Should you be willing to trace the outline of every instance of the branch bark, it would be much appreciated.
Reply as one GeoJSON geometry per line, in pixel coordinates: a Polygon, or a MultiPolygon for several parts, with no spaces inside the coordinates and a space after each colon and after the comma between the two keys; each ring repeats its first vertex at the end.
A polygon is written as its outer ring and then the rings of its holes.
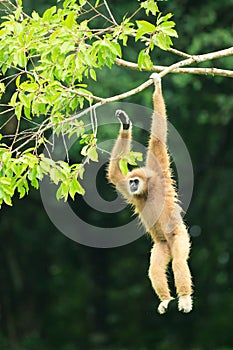
{"type": "Polygon", "coordinates": [[[165,76],[167,74],[172,71],[173,71],[178,68],[192,64],[195,62],[198,63],[223,57],[233,55],[233,47],[231,47],[226,49],[218,51],[217,51],[210,53],[199,55],[195,55],[189,58],[182,61],[180,61],[164,69],[160,74],[161,77],[165,76]]]}
{"type": "MultiPolygon", "coordinates": [[[[195,55],[191,57],[184,60],[178,62],[168,67],[166,67],[159,73],[161,78],[169,73],[181,68],[181,67],[189,65],[195,62],[198,63],[223,57],[233,55],[233,47],[230,48],[210,53],[206,54],[199,55],[195,55]]],[[[83,116],[91,111],[91,109],[95,109],[99,107],[104,104],[114,102],[128,97],[136,94],[153,84],[153,80],[151,78],[139,86],[131,90],[121,94],[108,98],[103,99],[99,102],[83,111],[73,116],[62,121],[62,123],[70,122],[75,119],[83,116]]],[[[231,75],[226,76],[233,76],[233,71],[231,75]]],[[[119,59],[116,60],[119,61],[119,59]]],[[[186,68],[189,69],[191,68],[186,68]]]]}
{"type": "MultiPolygon", "coordinates": [[[[173,70],[172,69],[171,73],[188,74],[207,75],[218,76],[233,77],[233,71],[216,68],[177,68],[173,70]]],[[[125,67],[134,70],[139,70],[138,64],[121,59],[117,58],[116,57],[115,61],[117,65],[125,67]]],[[[154,65],[152,70],[150,71],[161,72],[167,68],[167,66],[162,66],[154,65]]],[[[145,69],[142,70],[146,71],[145,69]]]]}
{"type": "MultiPolygon", "coordinates": [[[[61,121],[61,124],[69,123],[71,121],[81,117],[93,110],[96,109],[102,105],[120,100],[136,94],[153,84],[153,80],[149,78],[146,82],[131,90],[121,94],[112,97],[106,98],[102,98],[95,96],[87,96],[100,101],[93,105],[73,116],[65,119],[61,121]]],[[[230,48],[206,54],[199,55],[195,55],[191,57],[178,62],[168,67],[159,67],[164,69],[162,69],[159,74],[161,78],[168,74],[177,70],[183,69],[182,67],[189,65],[195,62],[198,63],[222,57],[229,56],[233,54],[233,47],[230,48]]],[[[43,128],[41,126],[37,133],[36,133],[17,148],[12,152],[16,152],[18,151],[32,140],[37,137],[38,133],[42,134],[46,131],[54,127],[56,123],[50,123],[43,128]]],[[[81,95],[82,96],[87,95],[81,92],[76,91],[77,95],[81,95]]],[[[195,69],[202,69],[200,68],[192,68],[195,69]]],[[[228,76],[233,76],[233,75],[226,75],[228,76]]],[[[128,62],[123,60],[122,60],[124,62],[128,62]]],[[[191,69],[190,67],[186,69],[191,69]]]]}

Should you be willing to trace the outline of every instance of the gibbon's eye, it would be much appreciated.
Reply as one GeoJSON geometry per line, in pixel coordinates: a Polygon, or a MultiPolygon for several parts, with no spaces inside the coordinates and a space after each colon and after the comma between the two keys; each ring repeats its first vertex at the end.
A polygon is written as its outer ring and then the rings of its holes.
{"type": "Polygon", "coordinates": [[[130,186],[132,184],[138,185],[139,183],[139,179],[133,179],[129,180],[129,182],[130,186]]]}
{"type": "Polygon", "coordinates": [[[137,185],[139,184],[139,180],[137,179],[132,179],[131,181],[130,179],[130,184],[135,183],[133,184],[137,185]]]}

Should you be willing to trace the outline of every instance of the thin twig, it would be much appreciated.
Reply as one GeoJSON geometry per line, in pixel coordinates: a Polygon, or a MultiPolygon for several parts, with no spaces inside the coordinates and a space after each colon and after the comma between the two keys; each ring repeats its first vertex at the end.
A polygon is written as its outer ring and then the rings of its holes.
{"type": "MultiPolygon", "coordinates": [[[[1,112],[0,111],[0,115],[2,115],[8,113],[13,110],[14,110],[14,107],[7,109],[1,112]]],[[[0,126],[0,130],[2,127],[4,126],[0,126]]],[[[7,122],[8,124],[8,121],[7,122]]]]}
{"type": "Polygon", "coordinates": [[[168,51],[172,53],[180,56],[185,58],[189,58],[192,57],[192,56],[179,50],[173,48],[169,48],[168,51]]]}
{"type": "Polygon", "coordinates": [[[113,15],[112,14],[111,10],[110,9],[106,0],[103,0],[106,8],[112,20],[115,25],[118,25],[113,15]]]}
{"type": "Polygon", "coordinates": [[[16,130],[14,136],[14,138],[10,147],[10,150],[12,150],[17,138],[19,132],[20,124],[20,119],[18,119],[17,124],[16,130]]]}
{"type": "Polygon", "coordinates": [[[90,7],[91,8],[93,8],[91,9],[102,17],[109,22],[113,24],[115,24],[112,20],[107,17],[102,13],[95,8],[88,0],[87,2],[90,7]]]}
{"type": "MultiPolygon", "coordinates": [[[[6,126],[15,116],[14,112],[6,121],[3,125],[0,126],[0,130],[6,126]]],[[[11,108],[9,111],[13,109],[15,108],[11,108]]]]}
{"type": "Polygon", "coordinates": [[[61,135],[62,133],[62,138],[65,151],[67,160],[67,163],[69,163],[69,154],[66,141],[65,136],[63,131],[62,129],[61,135]]]}

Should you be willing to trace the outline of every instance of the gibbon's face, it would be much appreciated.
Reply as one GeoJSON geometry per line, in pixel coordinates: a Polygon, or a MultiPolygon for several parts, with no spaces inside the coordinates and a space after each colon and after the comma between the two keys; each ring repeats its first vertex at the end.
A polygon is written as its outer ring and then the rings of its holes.
{"type": "Polygon", "coordinates": [[[143,180],[139,177],[132,177],[128,179],[129,190],[130,194],[134,195],[138,195],[143,194],[145,190],[143,180]]]}

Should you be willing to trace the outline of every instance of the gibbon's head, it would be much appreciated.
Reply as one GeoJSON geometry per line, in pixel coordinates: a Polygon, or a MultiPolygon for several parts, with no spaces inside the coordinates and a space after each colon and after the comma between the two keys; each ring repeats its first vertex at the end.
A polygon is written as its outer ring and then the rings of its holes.
{"type": "Polygon", "coordinates": [[[130,194],[133,195],[146,195],[148,190],[147,182],[147,178],[145,172],[141,169],[136,169],[129,173],[128,174],[128,189],[130,194]]]}

